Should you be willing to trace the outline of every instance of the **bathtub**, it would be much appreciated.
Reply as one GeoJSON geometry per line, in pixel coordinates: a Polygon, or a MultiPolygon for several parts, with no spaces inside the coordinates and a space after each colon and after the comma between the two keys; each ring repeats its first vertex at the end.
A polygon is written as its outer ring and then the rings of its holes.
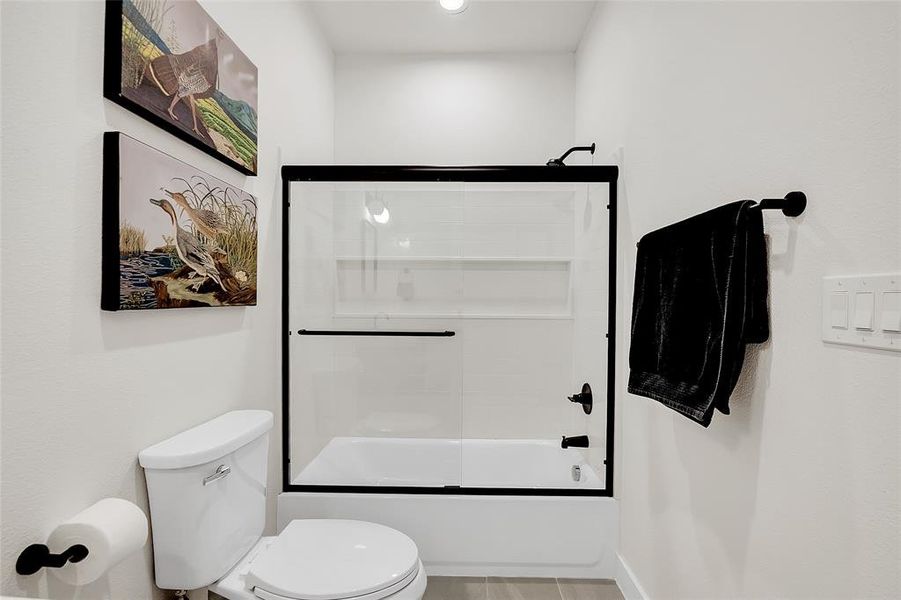
{"type": "Polygon", "coordinates": [[[605,484],[592,467],[586,463],[580,451],[574,448],[562,449],[559,441],[533,440],[516,440],[381,438],[338,437],[332,439],[309,465],[293,480],[293,484],[439,487],[452,486],[495,488],[602,489],[605,484]],[[573,467],[578,467],[575,476],[573,467]]]}
{"type": "Polygon", "coordinates": [[[604,488],[603,478],[586,463],[579,449],[561,449],[559,441],[531,440],[465,440],[337,437],[331,440],[310,464],[293,479],[292,485],[323,485],[323,491],[287,491],[278,496],[278,530],[295,518],[346,518],[378,522],[405,532],[415,540],[429,575],[540,577],[613,578],[616,570],[617,506],[613,498],[594,495],[604,488]],[[334,491],[332,486],[386,487],[385,494],[371,489],[364,493],[334,491]],[[411,487],[418,493],[396,493],[398,487],[411,487]],[[579,466],[578,482],[573,475],[573,466],[579,466]],[[460,485],[471,493],[453,492],[460,485]],[[581,495],[560,495],[563,489],[581,495]]]}

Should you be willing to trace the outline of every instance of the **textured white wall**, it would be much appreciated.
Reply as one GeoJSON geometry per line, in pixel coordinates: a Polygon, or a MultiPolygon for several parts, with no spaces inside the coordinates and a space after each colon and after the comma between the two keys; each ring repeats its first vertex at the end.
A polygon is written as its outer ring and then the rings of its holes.
{"type": "MultiPolygon", "coordinates": [[[[103,2],[3,2],[2,7],[2,119],[4,147],[2,169],[2,322],[3,326],[2,471],[2,594],[70,599],[77,593],[45,574],[20,579],[12,570],[17,553],[30,543],[43,541],[55,524],[106,495],[124,497],[147,509],[144,478],[135,460],[140,449],[233,408],[267,408],[279,414],[280,190],[278,167],[283,163],[330,163],[333,158],[333,57],[304,8],[295,3],[203,2],[209,12],[258,66],[260,81],[260,176],[249,179],[102,98],[103,2]],[[254,308],[197,309],[162,312],[109,314],[99,311],[102,132],[118,129],[259,196],[259,305],[254,308]]],[[[161,597],[152,582],[150,545],[77,597],[128,599],[161,597]]],[[[271,530],[274,526],[274,494],[279,490],[279,434],[274,433],[270,464],[271,530]]]]}
{"type": "Polygon", "coordinates": [[[508,54],[444,54],[440,55],[340,55],[336,58],[335,157],[338,163],[361,164],[433,164],[462,165],[485,164],[543,164],[551,155],[557,155],[570,146],[573,138],[573,54],[530,55],[508,54]]]}
{"type": "Polygon", "coordinates": [[[622,293],[619,396],[621,551],[651,598],[898,598],[901,594],[899,510],[901,355],[828,346],[820,342],[820,279],[824,275],[901,269],[899,163],[899,9],[897,3],[677,3],[612,3],[600,5],[577,56],[576,133],[579,139],[596,139],[601,146],[596,161],[605,162],[622,146],[620,248],[626,268],[622,293]],[[703,429],[653,401],[626,394],[624,384],[636,239],[648,231],[734,199],[778,196],[794,188],[807,191],[811,203],[804,217],[792,221],[773,211],[764,217],[770,241],[772,339],[748,357],[745,373],[732,400],[733,415],[716,415],[710,429],[703,429]]]}

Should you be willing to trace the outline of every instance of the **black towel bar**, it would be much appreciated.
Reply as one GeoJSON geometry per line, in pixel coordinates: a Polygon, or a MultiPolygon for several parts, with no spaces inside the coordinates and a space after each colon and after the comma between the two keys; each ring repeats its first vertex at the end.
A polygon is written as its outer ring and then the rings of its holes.
{"type": "Polygon", "coordinates": [[[313,330],[301,329],[296,332],[300,335],[311,336],[380,336],[403,337],[451,337],[455,336],[455,331],[398,331],[376,330],[313,330]]]}
{"type": "Polygon", "coordinates": [[[778,209],[781,210],[785,216],[794,217],[800,216],[806,208],[807,204],[807,198],[805,193],[800,191],[791,191],[782,199],[762,199],[756,207],[762,210],[778,209]]]}

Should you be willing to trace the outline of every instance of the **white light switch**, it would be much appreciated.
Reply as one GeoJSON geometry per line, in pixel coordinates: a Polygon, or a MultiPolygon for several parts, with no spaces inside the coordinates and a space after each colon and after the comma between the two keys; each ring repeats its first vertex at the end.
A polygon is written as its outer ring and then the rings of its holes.
{"type": "Polygon", "coordinates": [[[857,292],[855,295],[854,320],[854,325],[857,330],[873,330],[874,312],[874,292],[857,292]]]}
{"type": "Polygon", "coordinates": [[[830,303],[831,327],[838,329],[848,329],[848,292],[834,292],[830,294],[830,303]]]}
{"type": "Polygon", "coordinates": [[[892,332],[901,332],[901,291],[887,291],[882,293],[882,316],[880,326],[883,331],[892,332]]]}
{"type": "Polygon", "coordinates": [[[823,340],[827,343],[901,352],[901,272],[895,273],[883,273],[829,276],[823,278],[821,309],[822,313],[821,330],[823,340]]]}

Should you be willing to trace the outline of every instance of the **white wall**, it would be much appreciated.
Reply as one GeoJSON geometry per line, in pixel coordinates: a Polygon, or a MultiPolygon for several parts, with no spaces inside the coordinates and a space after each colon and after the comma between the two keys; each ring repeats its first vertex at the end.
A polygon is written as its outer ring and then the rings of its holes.
{"type": "Polygon", "coordinates": [[[620,248],[626,266],[622,296],[619,396],[621,552],[651,598],[895,598],[901,596],[899,515],[901,355],[828,346],[819,341],[820,280],[823,275],[901,270],[899,163],[899,7],[893,3],[678,3],[602,3],[577,55],[576,137],[599,142],[598,162],[604,162],[622,146],[620,248]],[[792,189],[806,190],[811,203],[805,216],[792,221],[773,211],[764,217],[770,242],[772,340],[751,352],[729,416],[718,414],[706,430],[655,402],[625,393],[625,374],[636,239],[648,231],[733,199],[779,196],[792,189]]]}
{"type": "MultiPolygon", "coordinates": [[[[102,98],[103,2],[1,2],[2,7],[2,94],[3,98],[2,249],[3,388],[2,409],[2,594],[70,599],[77,593],[44,574],[17,578],[12,567],[19,551],[31,543],[44,541],[54,525],[104,496],[123,496],[147,510],[145,483],[135,458],[140,449],[231,409],[254,407],[279,411],[280,187],[277,170],[282,163],[333,162],[333,57],[304,8],[295,3],[203,2],[208,11],[258,66],[260,81],[260,176],[249,179],[102,98]],[[102,132],[118,129],[259,196],[259,305],[254,308],[197,309],[162,312],[109,314],[99,311],[102,132]]],[[[152,583],[150,546],[114,569],[107,579],[79,592],[81,598],[162,598],[152,583]]],[[[280,455],[275,431],[270,462],[270,529],[274,528],[274,494],[279,490],[280,455]]]]}
{"type": "Polygon", "coordinates": [[[573,141],[573,54],[532,55],[512,54],[441,54],[428,56],[412,55],[339,55],[336,60],[335,156],[337,163],[362,164],[543,164],[550,156],[562,153],[573,141]]]}

